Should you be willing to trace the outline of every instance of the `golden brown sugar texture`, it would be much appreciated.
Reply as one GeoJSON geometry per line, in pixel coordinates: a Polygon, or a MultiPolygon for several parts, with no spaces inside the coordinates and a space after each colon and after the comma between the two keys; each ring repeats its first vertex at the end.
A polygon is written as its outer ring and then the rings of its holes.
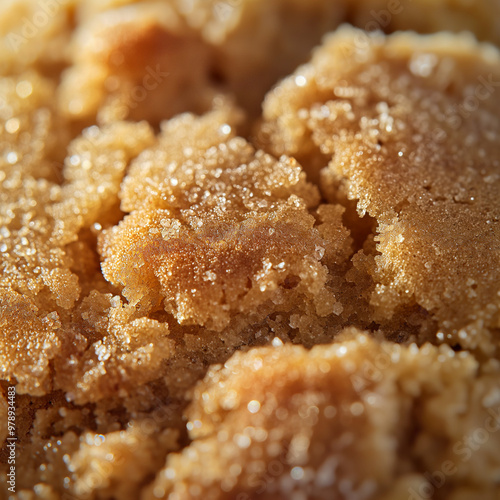
{"type": "Polygon", "coordinates": [[[167,338],[169,334],[168,324],[161,324],[154,320],[139,316],[134,307],[122,303],[119,297],[94,291],[84,299],[74,318],[85,327],[91,340],[85,343],[82,337],[80,344],[74,348],[69,357],[58,358],[55,362],[55,381],[58,387],[64,390],[68,400],[75,401],[80,404],[116,395],[124,397],[135,388],[159,377],[161,363],[172,356],[175,349],[174,342],[167,338]]]}
{"type": "Polygon", "coordinates": [[[264,106],[264,121],[260,132],[262,141],[268,140],[268,149],[275,154],[298,154],[305,167],[326,166],[321,172],[321,188],[327,198],[356,200],[359,215],[367,213],[377,220],[377,256],[373,275],[376,285],[371,301],[378,319],[389,318],[416,303],[434,318],[442,332],[438,338],[490,353],[496,349],[496,333],[500,324],[500,277],[499,273],[500,239],[499,219],[500,153],[498,142],[500,108],[496,94],[500,75],[500,58],[496,49],[478,45],[466,36],[435,35],[421,38],[411,34],[371,37],[363,46],[356,42],[361,32],[345,27],[326,40],[324,46],[316,51],[311,63],[300,68],[269,95],[264,106]]]}
{"type": "Polygon", "coordinates": [[[254,349],[244,354],[237,353],[223,366],[214,366],[195,388],[193,402],[186,412],[191,444],[180,453],[171,455],[144,498],[201,498],[205,499],[372,498],[400,499],[409,497],[409,488],[429,490],[429,475],[440,468],[443,462],[450,461],[452,471],[433,498],[458,498],[468,491],[483,499],[498,493],[494,480],[499,465],[497,424],[492,415],[498,416],[497,369],[489,373],[482,372],[471,354],[456,354],[447,346],[435,347],[427,344],[420,348],[376,341],[366,334],[349,330],[338,343],[315,347],[309,351],[300,346],[283,345],[254,349]],[[488,440],[464,459],[466,446],[462,441],[479,427],[488,434],[488,440]],[[485,430],[486,421],[491,432],[485,430]]]}
{"type": "Polygon", "coordinates": [[[93,2],[79,4],[76,13],[78,24],[71,40],[70,67],[64,72],[59,97],[60,110],[71,119],[85,122],[94,120],[107,121],[119,119],[147,119],[154,123],[184,111],[207,111],[215,91],[233,95],[252,116],[257,116],[263,96],[276,81],[293,70],[296,65],[306,60],[312,48],[328,30],[336,27],[343,19],[343,6],[322,0],[305,3],[296,0],[275,2],[255,1],[222,2],[146,1],[136,2],[127,0],[122,2],[93,2]],[[255,26],[259,26],[259,38],[254,37],[255,26]],[[286,13],[287,23],[280,22],[286,13]]]}
{"type": "Polygon", "coordinates": [[[306,208],[318,205],[319,198],[316,188],[305,181],[305,175],[295,160],[285,157],[278,160],[255,149],[241,138],[235,138],[225,112],[221,109],[198,119],[187,115],[172,120],[165,126],[156,146],[143,152],[132,164],[123,184],[122,209],[133,211],[119,225],[105,232],[101,240],[102,266],[104,276],[116,286],[124,286],[123,293],[132,305],[139,305],[143,314],[163,308],[181,324],[197,324],[221,331],[232,319],[250,320],[260,307],[269,315],[276,304],[287,301],[292,294],[296,300],[317,301],[317,311],[330,294],[330,310],[322,310],[318,315],[325,316],[331,312],[336,298],[324,288],[329,269],[321,263],[327,244],[332,245],[329,253],[339,252],[340,259],[349,256],[349,237],[338,220],[339,239],[324,240],[314,226],[316,221],[306,208]]]}
{"type": "Polygon", "coordinates": [[[59,330],[60,324],[59,310],[69,310],[79,295],[78,279],[70,270],[72,262],[61,247],[50,243],[54,223],[46,208],[61,198],[61,187],[54,183],[60,176],[61,167],[58,163],[57,138],[64,144],[63,123],[59,120],[50,103],[53,85],[32,71],[16,77],[6,77],[1,80],[0,87],[2,123],[0,134],[0,177],[2,181],[0,200],[2,207],[0,218],[0,249],[2,253],[0,281],[0,311],[1,335],[0,352],[2,379],[16,377],[19,391],[31,390],[35,393],[46,390],[51,386],[47,378],[48,361],[60,348],[59,330]]]}
{"type": "Polygon", "coordinates": [[[136,120],[145,118],[154,123],[183,111],[203,111],[210,107],[212,95],[207,77],[211,56],[208,49],[168,3],[152,2],[105,11],[81,24],[72,39],[72,66],[64,73],[59,95],[59,104],[62,112],[73,119],[94,121],[97,114],[102,121],[130,118],[136,120]]]}
{"type": "MultiPolygon", "coordinates": [[[[119,122],[87,129],[69,145],[59,184],[25,175],[22,185],[13,171],[6,170],[5,185],[17,188],[11,194],[12,211],[24,217],[26,228],[15,219],[2,231],[6,269],[2,306],[4,378],[17,381],[17,393],[28,392],[27,398],[45,394],[35,418],[28,406],[19,405],[19,417],[29,429],[20,446],[19,476],[23,478],[19,488],[32,488],[38,483],[57,496],[68,476],[73,489],[81,494],[93,473],[92,456],[106,472],[106,479],[88,491],[89,495],[105,495],[107,491],[133,492],[160,464],[156,458],[133,473],[126,472],[132,466],[129,458],[108,464],[108,452],[85,448],[89,434],[97,441],[95,426],[117,449],[117,456],[148,451],[153,442],[146,429],[128,440],[128,434],[119,434],[128,423],[147,418],[154,406],[137,411],[154,383],[165,391],[156,404],[172,415],[152,429],[177,429],[185,392],[206,370],[209,363],[224,362],[237,348],[270,341],[275,334],[287,337],[290,326],[307,333],[310,328],[340,330],[342,320],[329,321],[344,310],[335,297],[343,282],[341,270],[351,252],[351,241],[342,221],[343,208],[335,205],[320,205],[317,189],[306,181],[300,166],[291,158],[276,159],[257,150],[233,133],[241,114],[220,101],[218,109],[200,119],[186,114],[164,125],[162,134],[155,140],[148,124],[119,122]],[[195,263],[200,269],[174,254],[178,282],[161,274],[161,262],[169,263],[164,248],[178,244],[171,233],[152,230],[138,240],[164,288],[180,286],[195,323],[207,322],[220,329],[234,322],[218,334],[199,327],[181,327],[174,317],[156,312],[154,318],[116,295],[117,289],[105,284],[94,259],[93,238],[105,228],[102,242],[125,226],[141,235],[148,217],[154,218],[160,212],[183,225],[183,245],[201,245],[195,263]],[[213,275],[221,274],[217,292],[227,296],[227,308],[212,300],[213,275]],[[31,229],[28,252],[22,253],[24,242],[13,232],[31,229]],[[113,226],[121,217],[118,194],[122,182],[122,208],[133,212],[117,226],[113,226]],[[180,278],[183,272],[195,281],[188,290],[180,278]],[[67,407],[71,409],[71,425],[61,427],[67,407]],[[203,301],[187,292],[199,286],[203,301]],[[122,475],[129,477],[123,488],[118,478],[122,475]],[[40,238],[33,238],[33,228],[40,230],[40,238]],[[196,235],[204,223],[208,232],[196,235]],[[245,302],[232,296],[243,293],[245,302]]],[[[107,249],[117,254],[129,241],[126,233],[107,249]]],[[[127,277],[127,266],[135,263],[115,257],[127,277]]],[[[162,461],[173,444],[158,449],[162,461]]],[[[131,289],[139,295],[139,286],[131,289]]]]}
{"type": "MultiPolygon", "coordinates": [[[[134,498],[142,483],[163,465],[167,452],[173,450],[187,391],[214,362],[225,362],[235,350],[269,342],[276,335],[289,338],[291,326],[297,341],[333,337],[347,320],[341,300],[346,298],[344,268],[352,251],[349,233],[342,223],[343,208],[337,205],[319,205],[318,189],[307,182],[299,164],[290,158],[277,159],[256,150],[234,132],[241,114],[222,101],[214,111],[202,117],[183,115],[166,123],[157,139],[147,124],[121,122],[87,129],[69,145],[60,185],[41,180],[31,182],[49,186],[52,199],[45,200],[38,191],[30,194],[29,204],[41,210],[30,216],[44,230],[45,240],[31,240],[38,260],[47,252],[68,260],[57,265],[57,272],[69,272],[72,282],[54,278],[52,295],[40,292],[32,296],[28,287],[23,295],[7,288],[4,293],[6,378],[17,379],[17,391],[30,393],[19,407],[19,418],[27,427],[20,446],[19,475],[21,489],[41,491],[56,498],[64,490],[81,497],[104,498],[111,492],[121,498],[134,498]],[[116,295],[118,289],[106,284],[95,265],[93,239],[100,232],[104,274],[112,278],[116,264],[130,284],[131,302],[145,290],[155,299],[138,308],[116,295]],[[135,244],[147,261],[140,274],[126,249],[135,244]],[[166,295],[174,298],[168,314],[152,307],[166,295]],[[52,389],[56,390],[41,398],[35,413],[26,405],[31,397],[48,393],[52,389]],[[117,225],[113,226],[123,215],[118,207],[120,183],[123,209],[132,213],[117,225]],[[102,479],[89,488],[96,471],[102,471],[102,479]],[[132,456],[148,456],[138,468],[132,456]],[[166,437],[159,447],[155,439],[159,432],[166,437]],[[12,352],[13,340],[19,343],[18,352],[12,352]],[[167,415],[154,416],[158,407],[167,415]],[[200,326],[205,322],[219,333],[200,326]],[[148,289],[141,288],[140,281],[149,283],[148,289]],[[40,300],[38,311],[31,303],[40,300]],[[201,297],[192,292],[195,286],[201,297]]],[[[9,279],[9,287],[31,275],[29,268],[12,266],[20,277],[9,279]]],[[[43,277],[48,271],[39,265],[43,277]]]]}
{"type": "Polygon", "coordinates": [[[494,6],[487,0],[470,3],[440,0],[422,11],[425,0],[414,0],[386,22],[382,10],[398,8],[397,2],[312,0],[0,0],[0,444],[0,499],[6,495],[8,387],[16,387],[16,491],[12,500],[258,499],[355,498],[399,500],[408,496],[458,500],[498,498],[500,408],[497,337],[500,332],[499,219],[499,57],[496,49],[480,45],[467,36],[398,34],[387,38],[345,28],[328,37],[309,63],[281,83],[277,82],[304,61],[323,35],[346,19],[363,26],[375,17],[386,32],[409,26],[421,31],[470,29],[483,39],[496,40],[494,6]],[[447,462],[443,487],[432,483],[447,462]]]}
{"type": "Polygon", "coordinates": [[[0,74],[17,74],[32,67],[55,80],[64,72],[58,98],[63,113],[80,123],[91,123],[97,115],[104,121],[129,118],[136,119],[146,118],[156,123],[181,111],[207,110],[214,88],[235,95],[242,106],[254,117],[258,116],[263,95],[279,79],[307,60],[312,48],[319,43],[323,35],[347,20],[367,30],[380,29],[389,32],[399,29],[412,29],[423,33],[446,29],[453,31],[471,30],[482,40],[498,41],[495,22],[498,5],[495,0],[481,0],[473,3],[438,1],[429,6],[427,0],[417,2],[369,0],[332,2],[325,0],[283,0],[272,2],[249,0],[200,1],[172,0],[112,0],[103,2],[74,0],[5,0],[0,7],[0,33],[1,37],[0,74]],[[254,37],[257,25],[260,36],[254,37]]]}
{"type": "MultiPolygon", "coordinates": [[[[51,370],[49,362],[57,356],[63,356],[80,346],[84,338],[66,324],[83,288],[104,286],[102,278],[92,276],[86,265],[93,265],[87,254],[95,252],[84,239],[79,240],[80,230],[100,221],[105,225],[110,212],[116,210],[118,189],[130,156],[147,145],[152,139],[152,132],[146,124],[114,124],[102,133],[96,127],[70,145],[64,168],[59,168],[51,156],[51,140],[42,141],[38,136],[51,124],[49,107],[42,101],[38,101],[38,114],[46,116],[45,125],[26,117],[28,104],[19,96],[10,100],[14,112],[5,125],[3,145],[8,160],[2,166],[3,188],[0,194],[2,209],[0,232],[2,257],[0,282],[2,338],[0,353],[2,361],[2,378],[9,380],[17,379],[19,392],[42,394],[51,389],[51,370]],[[44,164],[49,178],[54,177],[53,169],[58,168],[62,186],[48,180],[31,177],[37,173],[44,173],[44,164]],[[127,140],[126,147],[120,138],[134,131],[132,140],[127,140]],[[8,133],[8,124],[15,122],[15,133],[8,133]],[[19,160],[9,162],[9,155],[15,155],[19,160]],[[77,253],[83,250],[85,259],[77,253]],[[48,151],[39,146],[45,143],[48,151]]],[[[30,80],[22,80],[22,85],[33,85],[30,80]]],[[[36,90],[29,100],[39,97],[36,90]]],[[[49,129],[45,134],[58,133],[49,129]]]]}

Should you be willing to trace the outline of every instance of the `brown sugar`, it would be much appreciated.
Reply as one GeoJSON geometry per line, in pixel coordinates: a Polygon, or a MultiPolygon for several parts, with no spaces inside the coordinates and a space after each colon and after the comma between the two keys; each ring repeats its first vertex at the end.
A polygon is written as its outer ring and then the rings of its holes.
{"type": "Polygon", "coordinates": [[[495,333],[499,326],[499,276],[498,251],[500,242],[498,193],[500,177],[500,152],[498,145],[499,110],[494,84],[500,77],[500,59],[496,50],[486,46],[480,47],[467,36],[434,35],[426,37],[399,33],[389,37],[371,36],[363,46],[356,42],[362,33],[345,27],[326,40],[325,45],[317,50],[310,64],[300,68],[269,95],[265,104],[261,136],[268,139],[268,149],[276,154],[302,155],[304,167],[326,166],[321,172],[321,187],[326,197],[355,199],[360,217],[366,213],[377,220],[376,237],[378,253],[372,275],[376,285],[371,301],[379,321],[404,313],[405,308],[417,304],[438,322],[437,340],[491,353],[496,349],[495,333]]]}
{"type": "MultiPolygon", "coordinates": [[[[229,325],[232,318],[243,315],[248,317],[259,309],[271,311],[272,303],[287,302],[289,294],[305,296],[300,300],[311,300],[323,289],[328,271],[320,262],[325,252],[325,243],[314,226],[315,220],[306,208],[318,205],[318,194],[315,187],[306,182],[304,174],[295,160],[283,156],[279,161],[254,149],[242,139],[234,137],[229,124],[209,113],[197,124],[192,117],[184,116],[171,121],[160,137],[158,147],[143,152],[132,164],[124,185],[122,208],[133,212],[118,225],[104,233],[101,243],[103,275],[116,286],[124,286],[123,294],[145,314],[162,307],[181,324],[196,324],[219,330],[229,325]],[[285,291],[283,286],[294,277],[297,281],[292,291],[285,291]],[[184,149],[176,156],[174,144],[183,144],[184,149]],[[206,150],[200,149],[198,132],[203,145],[212,139],[206,150]],[[190,139],[182,141],[189,131],[190,139]]],[[[349,244],[347,233],[338,243],[338,251],[346,253],[342,246],[349,244]]]]}
{"type": "Polygon", "coordinates": [[[84,123],[95,121],[97,116],[104,122],[128,118],[135,120],[146,119],[154,123],[183,111],[203,111],[208,108],[213,95],[207,77],[211,56],[209,50],[166,2],[151,2],[102,12],[81,23],[72,40],[72,65],[65,71],[59,91],[59,106],[62,113],[72,119],[84,123]]]}
{"type": "MultiPolygon", "coordinates": [[[[4,136],[4,149],[27,163],[21,178],[22,167],[13,168],[7,161],[3,170],[2,212],[2,257],[1,294],[3,306],[0,313],[3,326],[0,347],[3,377],[8,380],[15,377],[19,383],[17,391],[40,395],[51,389],[49,362],[64,348],[74,349],[82,342],[75,330],[61,324],[68,321],[73,307],[80,296],[81,288],[78,275],[71,270],[80,267],[80,273],[89,274],[80,264],[75,264],[69,244],[77,241],[80,229],[106,220],[105,214],[114,208],[113,193],[116,201],[120,182],[127,163],[127,154],[133,154],[134,146],[146,145],[151,138],[151,131],[146,124],[114,124],[102,136],[96,128],[70,145],[65,167],[59,174],[65,181],[64,187],[45,179],[36,179],[29,173],[42,172],[44,163],[49,167],[54,164],[49,151],[40,150],[37,157],[22,143],[27,134],[36,141],[37,123],[30,120],[20,108],[9,120],[15,121],[19,128],[14,135],[4,136]],[[136,141],[128,141],[127,147],[121,147],[119,134],[135,130],[136,141]],[[105,148],[111,134],[116,147],[105,148]],[[81,164],[93,167],[92,172],[81,164]]],[[[49,114],[50,110],[45,103],[38,101],[39,113],[49,114]]],[[[96,284],[96,278],[87,276],[86,280],[96,284]]],[[[53,172],[48,169],[48,178],[54,177],[53,172]]],[[[28,85],[30,80],[21,80],[28,85]]]]}
{"type": "Polygon", "coordinates": [[[371,34],[346,26],[327,36],[304,66],[323,35],[346,20],[372,31],[375,22],[386,32],[409,28],[422,32],[467,29],[482,39],[498,43],[494,1],[434,1],[431,10],[424,0],[402,3],[373,0],[138,0],[2,0],[0,6],[0,497],[11,500],[350,499],[497,499],[499,465],[499,254],[500,111],[496,93],[500,80],[498,49],[477,43],[471,35],[371,34]],[[16,493],[7,490],[9,419],[15,407],[16,493]]]}
{"type": "Polygon", "coordinates": [[[305,498],[321,499],[340,498],[407,498],[412,489],[418,493],[438,490],[428,482],[432,472],[441,470],[442,463],[449,462],[452,472],[445,476],[438,498],[450,498],[468,492],[482,498],[489,498],[494,489],[484,488],[480,478],[490,477],[499,464],[497,434],[491,434],[487,443],[477,451],[472,464],[456,453],[467,429],[482,428],[487,418],[497,412],[498,401],[492,406],[498,373],[481,374],[471,354],[456,354],[447,346],[403,347],[394,343],[378,343],[368,336],[355,331],[344,333],[344,340],[331,345],[317,346],[308,351],[301,346],[277,345],[236,355],[223,366],[214,366],[194,391],[193,403],[187,411],[187,426],[192,442],[182,453],[171,455],[144,498],[204,498],[272,499],[305,498]]]}
{"type": "Polygon", "coordinates": [[[320,40],[322,35],[340,24],[344,11],[340,6],[321,0],[305,3],[297,0],[263,1],[204,1],[186,2],[179,0],[141,2],[127,0],[118,2],[82,2],[77,11],[78,27],[71,41],[70,66],[64,73],[59,93],[60,111],[71,119],[84,123],[90,120],[109,121],[128,118],[133,120],[146,119],[154,124],[184,111],[203,112],[209,110],[211,100],[217,91],[232,95],[253,118],[259,114],[260,104],[266,92],[277,81],[307,59],[311,50],[320,40]],[[269,20],[279,20],[286,16],[287,23],[272,24],[269,20]],[[253,37],[255,26],[259,26],[259,37],[253,37]]]}

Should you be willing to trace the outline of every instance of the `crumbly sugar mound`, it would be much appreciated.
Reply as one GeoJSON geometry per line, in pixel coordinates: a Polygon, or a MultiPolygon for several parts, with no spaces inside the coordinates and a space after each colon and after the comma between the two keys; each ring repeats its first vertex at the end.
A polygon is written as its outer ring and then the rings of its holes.
{"type": "MultiPolygon", "coordinates": [[[[278,160],[255,150],[233,132],[242,116],[222,101],[219,109],[199,119],[187,114],[164,125],[164,131],[156,141],[148,124],[121,122],[87,129],[69,145],[59,184],[42,179],[16,179],[16,169],[6,170],[6,186],[13,186],[9,202],[28,227],[18,224],[22,231],[38,227],[40,238],[30,238],[29,266],[14,260],[2,290],[3,364],[6,379],[17,379],[19,423],[25,431],[19,444],[18,478],[23,495],[35,487],[36,494],[57,499],[63,490],[79,498],[103,498],[111,492],[121,498],[134,498],[143,481],[160,467],[173,444],[187,388],[203,376],[210,363],[225,361],[236,349],[269,341],[277,333],[287,338],[290,323],[306,331],[322,317],[324,326],[335,307],[336,286],[329,272],[337,267],[339,273],[351,252],[351,239],[342,222],[342,207],[333,205],[318,207],[318,190],[306,181],[298,163],[288,158],[278,160]],[[220,262],[221,270],[229,269],[234,255],[227,251],[224,238],[234,246],[243,246],[242,271],[255,264],[264,274],[244,307],[254,315],[240,314],[240,321],[215,335],[200,326],[183,327],[171,316],[158,311],[152,316],[112,294],[118,290],[105,283],[96,265],[92,240],[106,228],[102,241],[117,229],[111,226],[122,217],[118,195],[129,161],[143,151],[131,167],[122,188],[122,209],[144,215],[167,209],[190,230],[197,230],[200,218],[210,224],[216,236],[211,256],[217,259],[222,254],[229,262],[220,262]],[[260,264],[265,252],[282,257],[276,270],[260,264]],[[137,469],[131,457],[143,454],[152,456],[137,469]],[[274,234],[282,231],[291,239],[286,245],[274,234]],[[154,435],[165,434],[165,444],[158,447],[154,435]],[[266,324],[266,317],[279,309],[288,314],[276,315],[266,324]],[[42,278],[33,282],[34,268],[39,268],[42,278]],[[98,472],[106,471],[100,480],[89,488],[98,472]],[[278,287],[274,292],[260,289],[262,284],[278,287]],[[157,385],[162,396],[148,395],[157,385]],[[156,409],[161,408],[168,417],[155,416],[156,409]],[[185,189],[175,189],[175,178],[185,189]],[[165,151],[170,152],[170,163],[165,161],[165,151]],[[203,190],[214,195],[198,197],[203,190]],[[100,447],[102,438],[112,444],[100,447]],[[275,206],[271,217],[265,209],[275,206]]],[[[248,292],[246,280],[239,275],[221,280],[220,288],[248,292]]],[[[200,263],[209,273],[213,263],[200,252],[200,263]]],[[[211,304],[204,309],[217,320],[218,305],[211,304]]],[[[12,235],[4,230],[5,243],[10,249],[12,235]]],[[[21,254],[14,244],[11,258],[21,254]]]]}
{"type": "Polygon", "coordinates": [[[0,284],[2,339],[0,346],[2,377],[8,380],[17,379],[19,392],[29,392],[34,395],[46,393],[51,387],[50,360],[76,348],[81,342],[81,336],[66,324],[81,293],[80,276],[84,276],[82,286],[90,282],[95,286],[97,281],[85,267],[86,262],[75,250],[89,248],[84,241],[79,242],[79,230],[100,221],[104,224],[111,210],[117,210],[117,193],[129,159],[152,141],[152,130],[145,124],[113,125],[102,133],[96,127],[68,147],[72,156],[67,157],[64,168],[59,167],[52,154],[55,146],[47,136],[58,134],[57,114],[51,115],[51,108],[47,102],[49,95],[43,80],[24,75],[18,83],[2,81],[8,89],[16,88],[16,94],[10,94],[10,117],[3,130],[2,148],[5,152],[0,174],[3,178],[0,200],[2,205],[2,214],[0,218],[0,246],[2,253],[0,284]],[[62,186],[44,178],[35,178],[36,174],[46,175],[49,179],[59,175],[62,186]],[[120,137],[133,132],[134,140],[123,142],[120,137]],[[19,93],[33,88],[32,94],[19,93]],[[41,86],[34,90],[37,83],[41,86]]]}
{"type": "Polygon", "coordinates": [[[80,4],[77,13],[80,24],[78,39],[72,50],[76,64],[63,85],[66,110],[76,83],[84,91],[79,105],[74,101],[74,117],[82,117],[96,109],[98,96],[118,96],[120,110],[113,106],[113,114],[130,112],[130,117],[139,115],[153,120],[160,113],[162,118],[167,118],[174,111],[194,111],[198,108],[208,109],[204,98],[210,95],[211,86],[235,96],[239,103],[253,118],[258,116],[262,99],[267,91],[281,78],[290,73],[299,64],[306,61],[312,48],[320,42],[322,35],[338,26],[347,16],[345,2],[282,0],[271,2],[263,0],[204,0],[200,1],[170,0],[153,1],[135,0],[113,0],[102,2],[94,0],[80,4]],[[148,60],[170,74],[139,107],[135,101],[133,91],[140,97],[142,81],[148,60]],[[129,60],[137,57],[140,64],[131,72],[129,60]],[[125,56],[125,65],[121,60],[117,53],[125,56]],[[255,37],[256,28],[260,36],[255,37]],[[188,59],[189,65],[182,64],[188,59]]]}
{"type": "Polygon", "coordinates": [[[72,41],[72,66],[64,73],[59,92],[59,106],[62,113],[75,121],[95,121],[97,114],[102,122],[128,118],[135,120],[146,119],[154,123],[184,111],[203,111],[209,108],[213,95],[207,77],[211,56],[208,49],[167,2],[148,2],[105,11],[82,22],[74,33],[72,41]]]}
{"type": "Polygon", "coordinates": [[[321,173],[321,187],[327,198],[356,200],[359,215],[367,213],[377,221],[376,237],[378,254],[373,274],[376,285],[371,301],[379,321],[406,313],[406,308],[417,304],[438,322],[438,339],[491,354],[496,348],[496,337],[500,323],[500,242],[499,218],[500,152],[498,141],[500,109],[495,93],[500,77],[500,56],[495,48],[479,45],[468,36],[398,34],[387,37],[376,35],[369,38],[365,33],[346,27],[328,38],[309,64],[300,68],[267,96],[260,136],[274,154],[299,154],[306,168],[329,164],[321,173]]]}
{"type": "Polygon", "coordinates": [[[409,489],[429,491],[429,474],[441,469],[441,463],[451,462],[444,486],[432,498],[470,498],[458,496],[468,490],[482,498],[499,491],[492,486],[490,490],[483,485],[492,485],[499,465],[497,424],[499,399],[496,390],[498,369],[488,373],[479,371],[477,363],[470,354],[456,354],[446,344],[438,348],[427,344],[420,348],[375,341],[371,336],[349,330],[337,344],[313,347],[309,352],[301,346],[282,345],[251,350],[244,354],[237,353],[223,366],[213,366],[204,380],[196,386],[193,403],[187,411],[189,434],[193,442],[180,453],[169,456],[166,465],[149,489],[146,499],[163,498],[244,499],[329,498],[408,498],[409,489]],[[469,450],[462,440],[479,427],[488,435],[488,441],[469,450]]]}
{"type": "MultiPolygon", "coordinates": [[[[290,325],[310,336],[310,328],[324,329],[328,339],[341,328],[342,320],[338,315],[344,308],[335,299],[343,283],[341,271],[352,252],[349,233],[342,224],[342,206],[320,205],[317,189],[307,182],[298,163],[288,158],[277,159],[256,150],[234,133],[242,115],[224,101],[218,108],[201,118],[185,114],[164,124],[162,133],[155,140],[147,124],[122,122],[88,129],[70,144],[56,200],[44,205],[53,247],[80,259],[85,252],[92,252],[91,235],[100,234],[104,276],[113,277],[115,262],[134,295],[128,297],[130,304],[115,294],[118,290],[86,274],[95,271],[93,257],[69,268],[77,268],[74,302],[65,315],[55,315],[53,339],[37,323],[27,337],[23,328],[25,342],[43,341],[43,373],[48,385],[37,393],[44,394],[51,386],[55,391],[39,399],[35,412],[22,405],[18,412],[30,433],[21,438],[18,468],[23,492],[33,488],[50,498],[64,491],[79,498],[135,497],[143,482],[161,467],[168,452],[174,450],[187,390],[204,375],[210,363],[225,362],[235,350],[268,342],[277,334],[289,339],[290,325]],[[127,245],[147,246],[143,254],[150,259],[139,274],[135,271],[136,260],[130,259],[127,245]],[[177,286],[173,309],[168,314],[151,306],[177,286]],[[180,236],[159,230],[167,218],[182,223],[180,236]],[[164,249],[177,246],[180,238],[191,253],[189,260],[164,249]],[[120,182],[122,209],[132,213],[116,226],[111,225],[122,216],[117,204],[120,182]],[[144,290],[159,297],[149,302],[142,297],[138,308],[133,302],[144,290]],[[132,281],[149,279],[148,272],[152,277],[147,290],[132,281]],[[131,456],[148,456],[138,468],[131,456]],[[175,263],[173,277],[168,275],[168,257],[175,263]],[[184,327],[180,314],[191,315],[184,327]],[[191,292],[195,286],[200,290],[201,299],[191,292]],[[162,444],[157,446],[154,435],[161,435],[162,444]],[[209,226],[209,236],[197,234],[209,226]],[[100,475],[99,481],[89,488],[95,475],[100,475]],[[155,408],[160,408],[165,415],[155,416],[155,408]],[[127,170],[130,159],[140,153],[127,170]]],[[[6,323],[18,329],[19,309],[12,309],[6,323]]],[[[8,295],[9,305],[13,306],[16,300],[8,295]]],[[[31,369],[26,360],[22,368],[31,369]]]]}
{"type": "MultiPolygon", "coordinates": [[[[255,149],[241,138],[237,138],[227,121],[227,112],[221,109],[196,120],[191,114],[168,121],[156,146],[143,152],[133,163],[123,185],[122,208],[132,212],[119,225],[105,232],[101,240],[102,266],[104,276],[116,286],[123,286],[123,295],[134,305],[140,306],[143,314],[163,308],[181,324],[196,324],[217,330],[227,327],[234,317],[251,319],[260,310],[266,315],[272,312],[274,305],[287,300],[287,295],[302,296],[302,301],[313,301],[321,295],[328,296],[325,286],[328,270],[321,262],[327,245],[314,225],[316,220],[307,209],[318,205],[318,194],[315,187],[306,182],[304,173],[293,159],[285,157],[278,160],[255,149]]],[[[330,251],[349,255],[349,239],[346,231],[343,238],[329,242],[333,246],[330,251]]]]}

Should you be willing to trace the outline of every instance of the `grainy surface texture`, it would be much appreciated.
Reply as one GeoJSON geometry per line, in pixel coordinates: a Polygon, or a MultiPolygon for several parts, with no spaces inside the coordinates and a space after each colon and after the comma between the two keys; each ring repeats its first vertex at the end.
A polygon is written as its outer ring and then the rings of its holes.
{"type": "Polygon", "coordinates": [[[497,48],[474,39],[498,43],[498,1],[260,0],[2,0],[0,10],[0,499],[19,500],[272,500],[340,499],[345,500],[496,500],[500,494],[500,139],[500,56],[497,48]]]}

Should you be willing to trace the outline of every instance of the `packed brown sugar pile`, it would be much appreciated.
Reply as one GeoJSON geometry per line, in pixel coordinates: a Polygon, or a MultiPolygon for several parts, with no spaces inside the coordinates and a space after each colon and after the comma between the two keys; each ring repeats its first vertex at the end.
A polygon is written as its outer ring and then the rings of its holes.
{"type": "Polygon", "coordinates": [[[95,0],[5,0],[0,7],[0,498],[12,500],[409,499],[494,500],[500,496],[500,99],[500,60],[496,1],[427,1],[233,0],[95,0]]]}

